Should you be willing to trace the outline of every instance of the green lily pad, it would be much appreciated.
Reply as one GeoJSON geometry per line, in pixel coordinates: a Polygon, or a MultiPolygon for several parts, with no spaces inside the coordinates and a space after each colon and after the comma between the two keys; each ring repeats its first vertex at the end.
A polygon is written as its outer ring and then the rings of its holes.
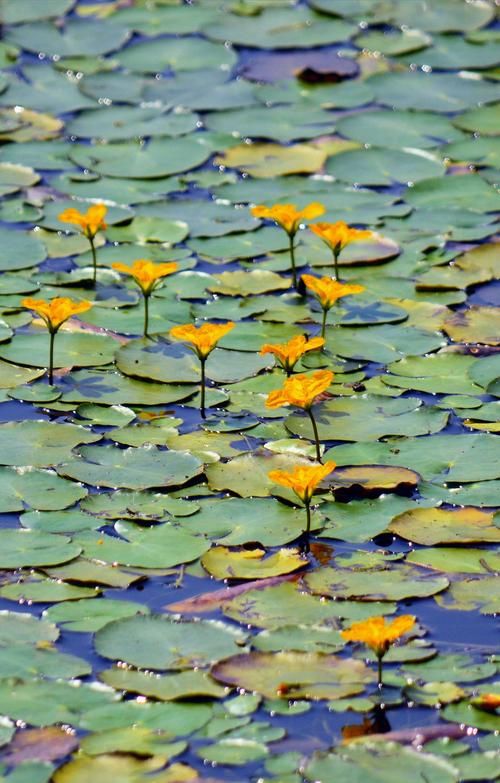
{"type": "Polygon", "coordinates": [[[451,543],[488,542],[500,542],[500,527],[495,526],[493,515],[473,507],[465,507],[452,510],[438,508],[418,509],[409,510],[395,517],[389,525],[389,530],[394,533],[413,542],[429,546],[434,544],[451,543]]]}
{"type": "Polygon", "coordinates": [[[464,76],[451,74],[427,73],[419,72],[397,72],[377,74],[368,80],[368,85],[374,92],[377,102],[398,109],[411,109],[444,113],[462,111],[481,102],[487,103],[494,101],[495,86],[487,81],[471,79],[464,76]]]}
{"type": "MultiPolygon", "coordinates": [[[[256,541],[263,546],[282,546],[295,540],[304,530],[304,511],[283,504],[272,498],[251,498],[231,498],[201,501],[200,510],[186,521],[186,528],[215,539],[219,543],[229,546],[237,546],[256,541]]],[[[317,530],[321,527],[322,517],[318,512],[312,512],[312,529],[317,530]]]]}
{"type": "MultiPolygon", "coordinates": [[[[369,112],[364,112],[343,118],[337,125],[338,132],[350,139],[354,139],[363,143],[372,144],[382,147],[428,149],[438,146],[439,141],[453,142],[462,138],[462,134],[458,133],[448,119],[429,112],[374,110],[369,112]]],[[[385,34],[381,37],[390,41],[391,37],[385,34]]]]}
{"type": "Polygon", "coordinates": [[[14,638],[17,644],[31,644],[35,645],[41,642],[46,643],[50,643],[55,642],[61,633],[55,624],[44,619],[39,619],[32,615],[18,612],[3,610],[0,613],[0,647],[9,646],[14,638]]]}
{"type": "Polygon", "coordinates": [[[269,698],[303,698],[315,700],[343,698],[363,691],[366,684],[371,683],[375,676],[362,662],[351,659],[345,659],[319,653],[287,652],[270,653],[262,652],[252,652],[235,656],[215,665],[211,670],[212,676],[226,684],[245,688],[250,691],[256,691],[269,698]]]}
{"type": "Polygon", "coordinates": [[[229,14],[202,29],[205,36],[220,41],[230,41],[235,44],[266,49],[292,48],[328,45],[346,38],[356,30],[355,26],[347,22],[324,18],[305,7],[296,9],[286,8],[267,8],[255,16],[245,17],[245,25],[241,24],[241,17],[229,14]]]}
{"type": "Polygon", "coordinates": [[[496,456],[497,438],[493,435],[480,433],[467,435],[441,435],[432,437],[432,449],[429,438],[401,438],[383,443],[363,443],[334,447],[325,454],[325,460],[332,459],[340,465],[345,464],[350,465],[372,463],[397,465],[410,464],[425,480],[447,482],[466,483],[500,478],[500,463],[496,456]]]}
{"type": "Polygon", "coordinates": [[[257,295],[270,291],[289,288],[291,284],[290,278],[285,278],[273,272],[265,270],[253,270],[248,272],[243,271],[233,272],[224,272],[218,275],[214,275],[213,280],[207,288],[210,292],[232,296],[244,296],[257,295]]]}
{"type": "Polygon", "coordinates": [[[0,682],[0,696],[4,713],[15,720],[22,720],[34,726],[48,726],[58,723],[74,724],[79,720],[82,714],[90,710],[118,701],[119,695],[110,689],[97,689],[88,684],[80,683],[77,687],[72,683],[38,680],[22,681],[5,679],[0,682]]]}
{"type": "Polygon", "coordinates": [[[478,109],[474,109],[461,115],[453,120],[454,124],[459,128],[476,133],[480,133],[487,136],[491,135],[494,136],[498,135],[498,127],[499,115],[497,106],[487,106],[478,109]]]}
{"type": "Polygon", "coordinates": [[[449,582],[445,577],[431,577],[403,566],[393,570],[355,571],[336,569],[326,567],[308,573],[305,578],[306,584],[313,593],[338,598],[356,598],[364,600],[401,600],[411,597],[427,597],[448,588],[449,582]]]}
{"type": "Polygon", "coordinates": [[[82,457],[59,467],[58,472],[75,480],[90,484],[111,487],[123,487],[131,489],[145,489],[151,487],[181,485],[201,472],[201,463],[197,458],[183,452],[163,451],[153,447],[133,448],[124,450],[111,446],[93,448],[82,448],[80,452],[82,457]]]}
{"type": "Polygon", "coordinates": [[[91,779],[96,783],[104,783],[114,776],[123,783],[175,783],[179,781],[192,779],[195,772],[191,768],[181,764],[174,763],[164,770],[166,756],[158,755],[143,760],[133,755],[121,754],[104,754],[96,756],[88,756],[83,753],[57,770],[53,779],[55,783],[82,783],[87,780],[91,779]]]}
{"type": "Polygon", "coordinates": [[[89,166],[92,171],[111,177],[127,177],[133,179],[156,179],[194,168],[204,162],[211,155],[211,149],[201,136],[165,140],[155,139],[147,146],[132,143],[120,142],[99,147],[86,148],[80,152],[71,153],[76,163],[89,166]]]}
{"type": "Polygon", "coordinates": [[[371,602],[329,601],[305,592],[301,586],[291,582],[286,582],[273,586],[253,589],[222,604],[222,610],[225,615],[243,624],[261,628],[273,629],[288,625],[292,616],[297,624],[320,624],[335,628],[337,627],[337,618],[344,617],[349,621],[362,619],[382,613],[389,614],[394,611],[395,605],[388,602],[371,602]]]}
{"type": "Polygon", "coordinates": [[[408,152],[384,149],[371,148],[369,149],[347,151],[334,156],[327,161],[326,168],[328,173],[343,181],[351,183],[360,183],[366,185],[390,185],[396,182],[409,183],[444,174],[444,167],[440,159],[430,152],[419,150],[408,152]]]}
{"type": "Polygon", "coordinates": [[[0,664],[2,668],[2,678],[9,678],[26,679],[37,676],[46,678],[61,679],[69,679],[90,674],[93,667],[84,659],[71,655],[48,649],[37,649],[29,645],[15,643],[10,646],[0,649],[0,664]]]}
{"type": "Polygon", "coordinates": [[[34,370],[22,367],[0,360],[0,368],[1,374],[0,389],[7,389],[14,388],[37,379],[44,374],[44,370],[34,370]]]}
{"type": "Polygon", "coordinates": [[[473,306],[469,310],[455,313],[447,319],[444,325],[444,329],[454,342],[475,343],[479,343],[491,345],[498,345],[500,341],[498,334],[498,328],[500,324],[497,310],[492,307],[487,307],[473,306]]]}
{"type": "Polygon", "coordinates": [[[0,503],[0,512],[7,512],[22,511],[27,507],[42,510],[57,510],[67,508],[85,497],[87,492],[82,486],[65,480],[53,472],[31,469],[21,471],[10,467],[0,468],[0,486],[2,487],[0,503]]]}
{"type": "Polygon", "coordinates": [[[491,731],[498,732],[500,725],[500,717],[496,714],[487,712],[477,708],[471,704],[464,701],[457,704],[451,704],[446,706],[442,713],[443,717],[447,720],[486,731],[491,731]]]}
{"type": "Polygon", "coordinates": [[[308,563],[296,549],[281,549],[275,554],[265,557],[265,551],[257,549],[233,551],[225,547],[210,548],[201,558],[201,563],[208,573],[220,579],[255,579],[275,576],[292,572],[303,567],[308,563]]]}
{"type": "Polygon", "coordinates": [[[66,630],[76,632],[95,632],[112,621],[134,616],[138,614],[143,615],[150,614],[147,606],[130,601],[118,600],[103,598],[97,601],[93,599],[82,598],[74,601],[59,603],[44,611],[43,617],[58,624],[66,630]]]}
{"type": "Polygon", "coordinates": [[[236,63],[236,55],[232,47],[226,47],[198,38],[170,38],[153,41],[144,41],[133,44],[118,54],[117,59],[122,66],[133,72],[144,73],[158,73],[167,69],[171,69],[175,71],[190,71],[209,68],[217,68],[228,70],[236,63]]]}
{"type": "MultiPolygon", "coordinates": [[[[118,342],[111,337],[104,335],[61,331],[56,337],[54,353],[54,368],[98,366],[112,363],[118,342]]],[[[8,344],[0,345],[1,357],[8,361],[15,361],[31,367],[47,367],[49,362],[49,337],[45,331],[41,333],[25,333],[16,335],[8,344]]]]}
{"type": "Polygon", "coordinates": [[[439,605],[449,610],[466,611],[479,610],[482,615],[497,614],[500,610],[500,598],[498,588],[498,577],[484,577],[479,579],[469,579],[459,582],[454,582],[445,596],[435,598],[439,605]]]}
{"type": "Polygon", "coordinates": [[[315,173],[322,168],[327,155],[326,151],[311,144],[293,144],[284,146],[274,143],[267,143],[256,142],[249,144],[243,143],[226,150],[216,158],[215,163],[233,169],[237,169],[257,179],[271,179],[278,176],[299,173],[315,173]]]}
{"type": "Polygon", "coordinates": [[[187,530],[167,524],[152,528],[142,528],[132,523],[118,522],[114,529],[121,537],[102,535],[90,531],[79,533],[78,540],[86,557],[109,563],[117,563],[131,567],[150,568],[167,568],[194,560],[205,552],[210,543],[200,536],[196,536],[187,530]]]}
{"type": "Polygon", "coordinates": [[[179,517],[189,516],[197,512],[200,506],[192,500],[188,501],[172,497],[166,494],[148,492],[143,490],[138,492],[123,490],[117,490],[110,493],[101,493],[89,495],[81,504],[81,508],[94,515],[109,519],[159,519],[168,514],[179,517]]]}
{"type": "Polygon", "coordinates": [[[209,697],[216,698],[224,696],[227,692],[225,688],[216,683],[207,673],[197,670],[187,670],[163,676],[156,674],[153,677],[150,673],[121,668],[117,666],[111,669],[105,670],[99,673],[99,679],[106,684],[116,689],[136,693],[163,701],[168,701],[186,698],[201,697],[209,697]]]}
{"type": "Polygon", "coordinates": [[[211,663],[234,654],[238,646],[242,646],[246,639],[242,632],[218,621],[191,620],[183,621],[161,615],[152,615],[145,617],[136,617],[114,621],[97,632],[95,636],[95,646],[98,653],[107,658],[125,661],[133,665],[160,670],[165,669],[188,669],[194,666],[205,667],[211,663]]]}
{"type": "Polygon", "coordinates": [[[345,746],[334,753],[316,753],[306,767],[305,774],[307,780],[325,783],[334,779],[340,783],[346,782],[353,783],[396,783],[400,778],[402,768],[407,783],[419,783],[423,780],[433,783],[456,783],[459,779],[458,772],[451,762],[446,759],[391,742],[379,742],[371,744],[368,739],[360,745],[356,744],[345,746]]]}
{"type": "MultiPolygon", "coordinates": [[[[422,407],[421,402],[415,398],[407,398],[391,399],[373,396],[374,397],[360,397],[342,398],[327,402],[320,406],[315,411],[320,440],[334,440],[365,441],[376,440],[383,436],[408,435],[422,435],[438,432],[446,425],[448,417],[447,413],[433,409],[429,406],[422,407]]],[[[310,439],[314,438],[309,417],[293,414],[286,419],[286,427],[291,433],[310,439]]]]}
{"type": "MultiPolygon", "coordinates": [[[[100,593],[100,589],[96,587],[89,588],[69,584],[59,580],[47,579],[37,575],[33,575],[27,578],[0,588],[0,596],[4,599],[15,601],[22,603],[26,602],[30,604],[37,603],[53,603],[61,601],[72,601],[84,598],[90,599],[94,598],[100,593]]],[[[42,536],[51,534],[38,534],[42,536]]],[[[31,531],[21,531],[26,533],[31,531]]]]}
{"type": "Polygon", "coordinates": [[[72,19],[67,22],[62,30],[49,22],[26,23],[15,28],[9,32],[9,40],[26,50],[36,53],[42,52],[46,55],[55,56],[72,56],[79,55],[92,56],[101,55],[120,48],[130,36],[130,32],[108,21],[101,21],[72,19]]]}
{"type": "Polygon", "coordinates": [[[0,270],[9,272],[20,269],[25,269],[33,267],[45,260],[47,254],[44,246],[40,240],[26,232],[22,231],[13,231],[3,228],[0,231],[0,270]]]}
{"type": "Polygon", "coordinates": [[[458,654],[441,654],[434,659],[420,663],[406,664],[403,668],[404,675],[420,682],[446,682],[450,681],[459,682],[474,682],[478,680],[486,679],[494,675],[494,665],[490,663],[476,663],[471,656],[458,654]]]}
{"type": "Polygon", "coordinates": [[[299,103],[292,106],[262,107],[261,106],[237,109],[231,111],[209,113],[205,118],[205,124],[211,130],[237,136],[241,138],[268,139],[285,143],[298,140],[315,138],[323,134],[331,133],[333,129],[333,117],[329,112],[306,103],[301,107],[299,103]]]}
{"type": "Polygon", "coordinates": [[[2,455],[0,462],[5,465],[20,466],[28,465],[36,467],[50,467],[70,457],[72,449],[78,444],[95,442],[100,439],[100,435],[95,434],[80,426],[62,423],[54,423],[47,421],[26,420],[21,422],[8,422],[0,425],[0,451],[2,455]]]}
{"type": "Polygon", "coordinates": [[[145,382],[126,377],[117,372],[106,372],[81,370],[73,372],[61,379],[58,385],[63,391],[62,401],[66,403],[73,403],[90,402],[99,404],[146,405],[165,405],[185,399],[191,396],[198,390],[197,386],[145,382]]]}
{"type": "Polygon", "coordinates": [[[174,137],[188,133],[196,129],[197,115],[190,113],[177,114],[153,107],[142,108],[138,106],[129,107],[125,106],[110,106],[103,110],[103,108],[84,111],[79,116],[68,123],[67,128],[68,132],[79,138],[96,138],[111,141],[116,141],[135,138],[139,136],[169,136],[174,137]]]}

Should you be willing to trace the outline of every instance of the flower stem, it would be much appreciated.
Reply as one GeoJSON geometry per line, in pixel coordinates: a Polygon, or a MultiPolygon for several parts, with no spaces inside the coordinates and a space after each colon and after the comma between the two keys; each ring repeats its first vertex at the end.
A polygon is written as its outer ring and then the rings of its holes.
{"type": "Polygon", "coordinates": [[[202,418],[205,419],[206,417],[205,402],[205,386],[206,382],[205,373],[205,366],[206,358],[201,358],[201,375],[200,398],[200,413],[202,418]]]}
{"type": "Polygon", "coordinates": [[[93,284],[95,288],[97,278],[97,265],[96,250],[94,242],[94,236],[90,236],[88,237],[91,249],[93,266],[93,284]]]}
{"type": "Polygon", "coordinates": [[[304,501],[306,512],[306,528],[301,538],[303,542],[301,548],[303,553],[308,553],[310,549],[310,539],[311,519],[310,500],[306,500],[304,501]]]}
{"type": "Polygon", "coordinates": [[[54,343],[56,331],[50,331],[49,336],[50,340],[49,345],[49,382],[51,386],[53,383],[53,376],[54,354],[54,343]]]}
{"type": "Polygon", "coordinates": [[[335,277],[336,281],[340,281],[339,268],[338,261],[340,253],[340,250],[334,250],[333,253],[334,259],[335,277]]]}
{"type": "Polygon", "coordinates": [[[319,436],[316,422],[311,408],[308,408],[307,411],[310,418],[313,430],[315,442],[316,450],[316,458],[318,462],[322,464],[319,436]]]}
{"type": "Polygon", "coordinates": [[[292,269],[292,279],[293,287],[297,290],[297,277],[295,261],[295,248],[294,243],[295,237],[294,233],[289,235],[290,247],[290,257],[292,269]]]}
{"type": "Polygon", "coordinates": [[[382,661],[382,656],[378,656],[377,658],[378,662],[378,686],[380,689],[383,685],[382,661]]]}
{"type": "Polygon", "coordinates": [[[311,518],[310,501],[305,502],[306,514],[306,536],[309,537],[311,528],[311,518]]]}
{"type": "Polygon", "coordinates": [[[322,326],[321,331],[321,336],[324,340],[325,337],[326,329],[326,322],[328,311],[326,308],[323,308],[322,326]]]}
{"type": "Polygon", "coordinates": [[[148,337],[149,317],[149,294],[144,294],[144,337],[146,338],[148,337]]]}

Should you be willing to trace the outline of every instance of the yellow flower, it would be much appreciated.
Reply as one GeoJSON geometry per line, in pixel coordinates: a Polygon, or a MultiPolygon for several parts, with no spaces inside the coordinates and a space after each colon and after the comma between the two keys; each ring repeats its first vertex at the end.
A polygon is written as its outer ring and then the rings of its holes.
{"type": "Polygon", "coordinates": [[[338,254],[346,246],[354,241],[363,239],[372,236],[372,232],[368,230],[359,230],[351,227],[343,221],[338,221],[334,223],[322,222],[310,226],[309,228],[327,244],[334,253],[338,254]]]}
{"type": "Polygon", "coordinates": [[[193,349],[200,359],[204,361],[214,348],[219,340],[230,331],[234,328],[235,324],[230,321],[224,324],[214,324],[206,323],[198,327],[192,324],[173,327],[170,331],[170,335],[175,338],[184,342],[190,343],[193,349]]]}
{"type": "Polygon", "coordinates": [[[108,208],[102,203],[98,203],[89,207],[85,214],[74,208],[70,208],[65,210],[59,214],[59,221],[64,222],[71,223],[79,226],[83,234],[90,239],[94,238],[98,231],[106,229],[107,225],[104,220],[108,208]]]}
{"type": "Polygon", "coordinates": [[[292,405],[306,410],[310,409],[316,398],[328,388],[332,382],[334,377],[334,373],[326,370],[318,370],[310,376],[303,374],[298,374],[290,377],[285,380],[283,388],[269,393],[266,402],[266,407],[271,408],[275,408],[288,405],[292,405]]]}
{"type": "Polygon", "coordinates": [[[353,284],[345,284],[327,276],[320,278],[307,274],[303,274],[302,278],[307,288],[312,291],[322,306],[323,310],[329,310],[339,298],[349,295],[360,293],[365,290],[365,286],[353,284]]]}
{"type": "Polygon", "coordinates": [[[42,299],[28,298],[22,299],[22,306],[33,311],[43,319],[50,333],[55,333],[63,323],[73,316],[84,312],[92,307],[92,303],[88,301],[82,301],[78,302],[66,297],[57,297],[48,302],[42,299]]]}
{"type": "Polygon", "coordinates": [[[297,232],[301,222],[311,220],[322,215],[325,211],[325,207],[321,204],[317,202],[312,202],[302,210],[298,210],[294,204],[277,204],[271,207],[267,207],[264,205],[259,205],[251,209],[252,216],[269,219],[274,221],[286,231],[290,236],[294,236],[297,232]]]}
{"type": "Polygon", "coordinates": [[[282,368],[289,374],[292,372],[295,365],[300,358],[307,352],[316,350],[320,348],[324,345],[324,338],[313,338],[308,341],[304,335],[299,335],[290,339],[287,343],[281,344],[264,344],[260,351],[260,355],[272,354],[276,357],[282,368]]]}
{"type": "Polygon", "coordinates": [[[118,262],[112,264],[112,268],[124,274],[132,276],[141,289],[145,296],[149,296],[160,280],[176,271],[179,266],[175,263],[154,263],[150,260],[140,259],[134,261],[131,266],[118,262]]]}
{"type": "Polygon", "coordinates": [[[285,471],[277,470],[271,471],[267,474],[271,480],[281,485],[292,489],[302,502],[309,504],[314,491],[320,482],[336,468],[336,462],[330,461],[322,465],[298,465],[294,467],[292,471],[285,471]]]}
{"type": "Polygon", "coordinates": [[[385,655],[388,650],[390,645],[412,629],[415,623],[415,617],[411,615],[402,615],[387,623],[385,617],[381,616],[377,616],[352,624],[350,628],[341,632],[342,637],[348,641],[357,642],[361,642],[368,646],[376,655],[380,659],[385,655]]]}

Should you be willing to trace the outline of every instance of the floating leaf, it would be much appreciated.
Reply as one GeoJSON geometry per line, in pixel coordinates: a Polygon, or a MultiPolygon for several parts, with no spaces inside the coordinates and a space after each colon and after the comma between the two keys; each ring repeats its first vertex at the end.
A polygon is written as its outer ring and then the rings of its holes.
{"type": "Polygon", "coordinates": [[[306,584],[313,593],[338,598],[357,598],[361,600],[400,600],[411,597],[427,597],[448,588],[449,583],[445,577],[430,578],[427,574],[420,574],[416,571],[402,567],[392,570],[380,570],[368,571],[364,570],[359,572],[324,567],[319,570],[309,572],[305,578],[306,584]]]}
{"type": "Polygon", "coordinates": [[[234,654],[236,648],[244,644],[245,636],[237,629],[218,621],[194,620],[182,621],[168,616],[153,615],[146,617],[135,617],[112,622],[96,633],[95,646],[98,653],[107,658],[122,660],[140,667],[158,669],[176,669],[180,670],[206,666],[213,662],[234,654]]]}
{"type": "Polygon", "coordinates": [[[314,700],[343,698],[363,691],[365,684],[372,682],[375,676],[362,662],[351,659],[344,659],[318,653],[282,652],[274,653],[252,652],[235,656],[213,666],[211,673],[216,679],[230,685],[261,693],[269,698],[283,697],[288,699],[293,698],[305,698],[314,700]]]}
{"type": "Polygon", "coordinates": [[[493,515],[473,507],[466,507],[461,509],[448,510],[439,508],[417,509],[407,511],[394,518],[388,527],[391,531],[413,542],[427,546],[441,543],[495,542],[500,540],[500,529],[494,524],[493,515]]]}
{"type": "Polygon", "coordinates": [[[420,783],[423,779],[433,783],[455,783],[459,779],[457,770],[448,760],[395,743],[385,742],[370,743],[369,739],[361,745],[354,744],[343,747],[334,753],[316,753],[306,768],[305,775],[307,780],[325,783],[333,779],[369,783],[378,783],[383,780],[387,783],[395,783],[400,777],[403,768],[407,783],[420,783]]]}
{"type": "Polygon", "coordinates": [[[8,422],[0,425],[0,451],[2,455],[0,462],[5,465],[21,466],[28,465],[39,467],[47,467],[55,465],[69,457],[73,448],[77,445],[83,443],[90,443],[100,439],[100,435],[96,435],[81,426],[69,424],[44,421],[25,420],[21,422],[8,422]]]}
{"type": "Polygon", "coordinates": [[[462,611],[467,611],[478,610],[483,614],[497,614],[500,610],[500,597],[498,591],[498,577],[485,577],[480,579],[468,579],[461,582],[454,582],[445,596],[436,599],[441,606],[447,609],[462,611]]]}
{"type": "Polygon", "coordinates": [[[85,597],[75,601],[60,603],[44,611],[43,616],[60,624],[62,628],[74,632],[95,632],[112,621],[133,616],[138,614],[145,615],[150,614],[147,606],[129,601],[108,599],[103,599],[96,601],[85,597]]]}
{"type": "Polygon", "coordinates": [[[265,551],[259,549],[232,551],[225,547],[216,547],[211,549],[202,556],[201,563],[207,572],[220,579],[252,579],[268,577],[292,572],[304,566],[306,562],[297,549],[281,549],[275,554],[265,557],[265,551]]]}
{"type": "Polygon", "coordinates": [[[226,695],[226,689],[219,685],[206,673],[198,670],[188,670],[163,676],[157,674],[151,675],[150,673],[116,667],[100,672],[99,679],[113,688],[143,695],[163,701],[169,701],[179,699],[197,697],[209,697],[216,698],[226,695]]]}
{"type": "Polygon", "coordinates": [[[93,448],[85,447],[80,450],[81,458],[60,466],[58,470],[61,474],[85,483],[110,487],[124,487],[132,489],[143,489],[152,487],[181,485],[201,472],[202,465],[198,459],[187,453],[172,451],[161,451],[154,447],[133,448],[124,450],[111,446],[93,448]]]}

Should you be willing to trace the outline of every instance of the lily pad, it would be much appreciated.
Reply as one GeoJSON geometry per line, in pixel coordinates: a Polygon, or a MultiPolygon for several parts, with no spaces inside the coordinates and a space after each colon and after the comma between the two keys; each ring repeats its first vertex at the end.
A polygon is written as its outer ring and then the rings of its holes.
{"type": "MultiPolygon", "coordinates": [[[[448,416],[445,412],[439,411],[428,406],[422,407],[420,401],[415,398],[390,399],[375,396],[338,399],[323,404],[316,414],[320,440],[335,440],[364,441],[377,440],[381,437],[391,435],[423,435],[440,431],[446,424],[448,416]]],[[[292,433],[309,439],[314,438],[310,418],[293,414],[286,419],[286,427],[292,433]]]]}
{"type": "Polygon", "coordinates": [[[77,544],[72,542],[70,538],[58,535],[25,529],[2,529],[0,533],[1,548],[0,563],[0,568],[6,568],[15,569],[27,566],[45,566],[69,561],[81,553],[81,547],[77,544]]]}
{"type": "Polygon", "coordinates": [[[371,745],[368,739],[362,745],[354,744],[342,748],[334,753],[316,753],[305,769],[306,780],[322,783],[335,779],[339,782],[362,783],[396,783],[400,778],[403,768],[407,783],[419,783],[423,780],[433,783],[456,783],[459,779],[458,770],[446,759],[391,742],[378,742],[371,745]]]}
{"type": "Polygon", "coordinates": [[[144,489],[157,486],[170,486],[181,485],[201,472],[201,463],[197,458],[183,452],[163,451],[153,447],[133,448],[124,450],[111,446],[93,448],[81,448],[81,458],[59,467],[58,472],[75,480],[90,484],[111,487],[125,487],[131,489],[144,489]]]}
{"type": "Polygon", "coordinates": [[[0,425],[0,462],[4,465],[20,466],[47,467],[53,466],[70,457],[72,449],[78,444],[95,442],[100,439],[100,434],[95,434],[81,426],[63,423],[54,423],[42,420],[26,420],[21,422],[8,422],[0,425]]]}
{"type": "Polygon", "coordinates": [[[167,524],[152,528],[143,528],[131,523],[120,522],[116,524],[115,530],[122,538],[89,532],[79,533],[78,540],[86,557],[110,563],[116,563],[132,567],[164,569],[194,560],[208,549],[210,543],[200,536],[195,536],[187,530],[167,524]]]}
{"type": "Polygon", "coordinates": [[[255,579],[275,576],[292,572],[303,567],[307,562],[296,549],[281,549],[276,553],[265,558],[265,550],[253,549],[233,551],[225,547],[210,548],[201,558],[201,563],[207,572],[220,579],[255,579]]]}
{"type": "Polygon", "coordinates": [[[390,531],[419,544],[429,545],[447,543],[492,542],[500,542],[500,528],[495,525],[493,515],[473,507],[466,507],[461,509],[448,510],[439,508],[419,509],[410,510],[394,518],[389,526],[390,531]]]}
{"type": "MultiPolygon", "coordinates": [[[[54,355],[54,368],[97,366],[110,364],[113,360],[117,345],[114,339],[105,335],[62,331],[56,336],[54,355]]],[[[8,361],[15,361],[31,367],[47,367],[49,360],[49,336],[45,333],[25,333],[16,335],[8,344],[0,345],[1,357],[8,361]]]]}
{"type": "Polygon", "coordinates": [[[324,568],[310,572],[305,576],[305,582],[313,593],[338,598],[357,598],[363,600],[401,600],[411,597],[427,597],[448,588],[449,582],[445,577],[430,578],[427,574],[421,574],[416,571],[402,567],[393,570],[355,571],[328,568],[324,568]]]}
{"type": "Polygon", "coordinates": [[[186,698],[201,697],[209,697],[216,698],[224,696],[228,691],[217,683],[207,673],[197,670],[187,670],[163,676],[129,669],[124,669],[117,666],[111,669],[100,672],[99,679],[106,684],[116,689],[151,697],[163,701],[168,701],[186,698]]]}
{"type": "Polygon", "coordinates": [[[500,610],[500,597],[498,589],[498,577],[484,577],[479,579],[468,579],[461,582],[454,582],[445,596],[436,598],[440,606],[449,610],[464,611],[468,611],[479,610],[482,615],[497,614],[500,610]]]}
{"type": "Polygon", "coordinates": [[[211,673],[215,679],[229,685],[242,687],[249,691],[256,691],[269,698],[303,698],[315,700],[343,698],[363,691],[366,684],[371,683],[375,676],[362,662],[352,659],[345,659],[319,653],[283,652],[274,653],[252,652],[235,656],[219,663],[212,668],[211,673]]]}
{"type": "Polygon", "coordinates": [[[234,654],[238,646],[244,645],[245,637],[241,631],[218,621],[192,620],[182,621],[168,616],[152,615],[144,617],[135,617],[111,622],[95,634],[95,650],[104,657],[119,660],[123,660],[134,665],[158,670],[169,669],[183,670],[195,667],[205,667],[218,660],[234,654]]]}

